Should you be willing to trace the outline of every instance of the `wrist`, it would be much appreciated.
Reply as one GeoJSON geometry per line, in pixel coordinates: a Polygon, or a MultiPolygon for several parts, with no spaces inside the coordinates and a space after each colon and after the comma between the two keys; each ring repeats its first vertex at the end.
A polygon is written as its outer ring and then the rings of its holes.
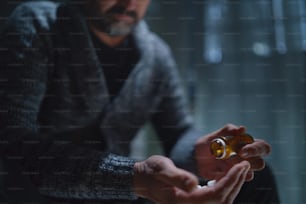
{"type": "Polygon", "coordinates": [[[133,188],[136,195],[136,196],[141,197],[145,197],[146,193],[145,186],[146,180],[145,182],[146,177],[144,176],[145,172],[145,166],[144,162],[135,162],[133,169],[134,173],[133,182],[133,188]]]}

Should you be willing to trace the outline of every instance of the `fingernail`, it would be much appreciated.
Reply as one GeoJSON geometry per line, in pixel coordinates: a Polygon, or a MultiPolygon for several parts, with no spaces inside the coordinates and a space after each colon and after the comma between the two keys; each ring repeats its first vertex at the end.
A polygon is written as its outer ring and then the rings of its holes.
{"type": "Polygon", "coordinates": [[[247,161],[243,161],[248,163],[247,164],[245,167],[245,171],[249,171],[251,167],[250,163],[247,161]]]}
{"type": "Polygon", "coordinates": [[[240,154],[242,158],[246,158],[250,156],[249,155],[248,152],[243,152],[240,154]]]}
{"type": "Polygon", "coordinates": [[[242,157],[246,158],[250,155],[248,153],[243,153],[242,157]]]}
{"type": "Polygon", "coordinates": [[[195,187],[196,189],[196,185],[192,180],[188,179],[185,181],[185,187],[187,191],[192,191],[195,187]]]}

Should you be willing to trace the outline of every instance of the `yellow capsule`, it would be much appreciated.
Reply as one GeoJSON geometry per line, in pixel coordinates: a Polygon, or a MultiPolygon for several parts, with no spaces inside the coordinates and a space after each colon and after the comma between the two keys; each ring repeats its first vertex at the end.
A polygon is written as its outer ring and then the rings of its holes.
{"type": "Polygon", "coordinates": [[[254,142],[254,140],[252,136],[248,134],[241,134],[243,135],[227,136],[223,136],[215,139],[211,142],[210,149],[212,154],[218,159],[226,159],[232,156],[237,154],[241,149],[242,147],[246,145],[254,142]]]}

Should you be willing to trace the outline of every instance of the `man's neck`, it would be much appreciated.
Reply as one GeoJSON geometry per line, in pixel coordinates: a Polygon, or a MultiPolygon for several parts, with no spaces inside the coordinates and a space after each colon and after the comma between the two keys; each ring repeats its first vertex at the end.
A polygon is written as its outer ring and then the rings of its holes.
{"type": "Polygon", "coordinates": [[[116,47],[118,46],[126,39],[127,35],[123,36],[111,36],[106,33],[100,31],[93,26],[90,26],[90,28],[94,35],[102,42],[110,47],[116,47]]]}

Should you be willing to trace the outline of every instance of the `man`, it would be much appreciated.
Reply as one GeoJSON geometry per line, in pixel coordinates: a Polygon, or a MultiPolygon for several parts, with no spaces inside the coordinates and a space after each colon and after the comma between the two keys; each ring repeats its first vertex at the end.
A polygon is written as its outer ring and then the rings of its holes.
{"type": "MultiPolygon", "coordinates": [[[[229,125],[203,137],[193,127],[192,120],[187,108],[175,65],[169,50],[165,43],[149,30],[142,19],[150,2],[149,0],[86,0],[62,5],[50,2],[32,2],[23,4],[16,8],[9,19],[1,38],[1,62],[0,123],[1,153],[5,169],[10,173],[12,168],[23,181],[25,191],[31,189],[28,195],[39,191],[37,200],[45,202],[84,202],[97,201],[103,203],[127,202],[142,197],[158,203],[232,203],[245,181],[252,181],[255,171],[262,170],[265,165],[262,157],[270,153],[271,148],[264,140],[258,140],[242,149],[237,156],[225,161],[215,159],[209,152],[210,141],[217,137],[227,135],[239,135],[246,132],[245,127],[229,125]],[[139,129],[148,120],[152,121],[167,155],[172,158],[175,164],[168,158],[155,155],[143,161],[136,162],[128,157],[130,143],[139,129]],[[202,178],[218,180],[213,187],[197,189],[198,178],[193,174],[174,165],[186,168],[202,178]]],[[[273,196],[267,196],[267,191],[256,195],[255,199],[268,199],[267,203],[275,202],[273,196]]],[[[5,188],[2,193],[7,201],[21,202],[15,196],[6,196],[10,189],[5,188]]]]}

